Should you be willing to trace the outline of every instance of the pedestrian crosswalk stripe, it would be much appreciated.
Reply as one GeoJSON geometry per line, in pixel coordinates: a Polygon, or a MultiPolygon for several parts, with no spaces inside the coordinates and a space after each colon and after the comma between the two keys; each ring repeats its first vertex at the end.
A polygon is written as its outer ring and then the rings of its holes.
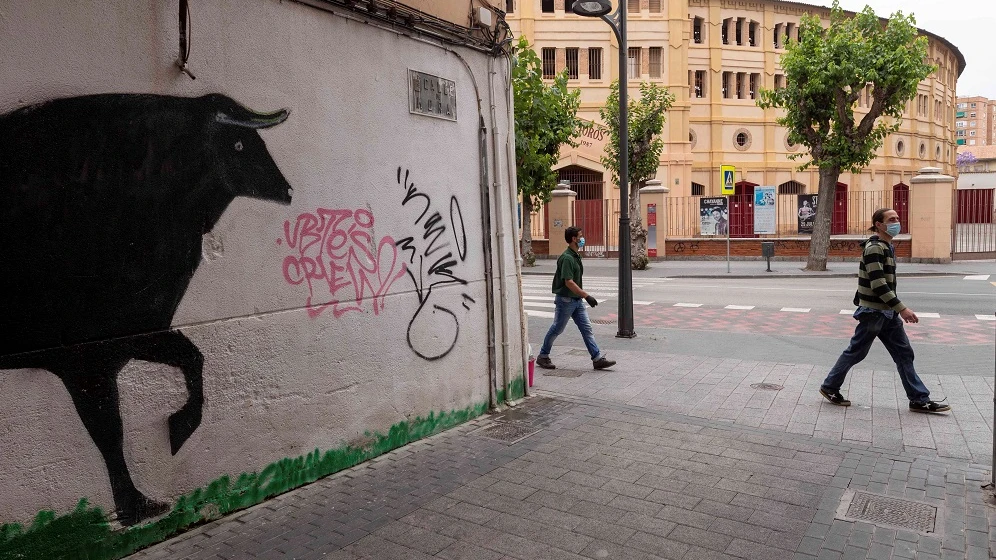
{"type": "Polygon", "coordinates": [[[677,307],[682,307],[697,308],[702,306],[704,304],[690,303],[677,303],[672,306],[677,307]]]}
{"type": "Polygon", "coordinates": [[[924,313],[917,313],[918,318],[938,318],[941,316],[937,313],[934,313],[926,312],[924,313]]]}
{"type": "Polygon", "coordinates": [[[977,319],[985,321],[996,321],[996,315],[995,315],[976,314],[978,315],[975,315],[977,319]]]}
{"type": "Polygon", "coordinates": [[[552,302],[541,302],[532,301],[528,302],[524,302],[524,307],[528,308],[532,307],[551,308],[555,308],[556,304],[552,302]]]}
{"type": "Polygon", "coordinates": [[[548,318],[552,319],[556,315],[552,312],[539,311],[528,309],[526,309],[525,312],[527,315],[533,317],[548,318]]]}
{"type": "Polygon", "coordinates": [[[987,274],[983,275],[968,275],[963,278],[966,280],[982,280],[984,281],[989,279],[991,275],[987,274]]]}
{"type": "Polygon", "coordinates": [[[811,310],[811,308],[799,308],[783,307],[780,311],[786,312],[805,313],[809,313],[811,310]]]}
{"type": "Polygon", "coordinates": [[[855,310],[848,310],[844,309],[846,310],[841,310],[839,314],[842,315],[853,315],[854,311],[855,310]]]}
{"type": "Polygon", "coordinates": [[[724,308],[726,309],[739,310],[751,310],[755,308],[755,306],[737,305],[728,305],[724,308]]]}
{"type": "Polygon", "coordinates": [[[653,301],[644,301],[634,300],[633,303],[635,305],[650,305],[654,303],[653,301]]]}

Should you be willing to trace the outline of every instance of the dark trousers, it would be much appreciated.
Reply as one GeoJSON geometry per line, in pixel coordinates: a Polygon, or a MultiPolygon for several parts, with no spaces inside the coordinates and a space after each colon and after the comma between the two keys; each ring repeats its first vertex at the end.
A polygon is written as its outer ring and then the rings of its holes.
{"type": "Polygon", "coordinates": [[[831,392],[839,391],[849,370],[866,357],[875,338],[880,338],[896,364],[902,384],[910,401],[920,403],[929,400],[929,392],[917,374],[913,365],[914,353],[908,339],[899,313],[895,313],[891,319],[881,312],[868,312],[857,315],[858,324],[847,348],[841,355],[822,384],[822,388],[831,392]]]}

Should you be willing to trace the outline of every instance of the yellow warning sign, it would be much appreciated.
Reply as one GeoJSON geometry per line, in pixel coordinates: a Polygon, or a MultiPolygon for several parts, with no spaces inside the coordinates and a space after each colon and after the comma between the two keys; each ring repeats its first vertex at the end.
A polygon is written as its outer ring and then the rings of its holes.
{"type": "Polygon", "coordinates": [[[731,195],[735,194],[735,185],[734,181],[735,167],[731,165],[721,165],[721,181],[722,189],[721,194],[726,195],[731,195]]]}

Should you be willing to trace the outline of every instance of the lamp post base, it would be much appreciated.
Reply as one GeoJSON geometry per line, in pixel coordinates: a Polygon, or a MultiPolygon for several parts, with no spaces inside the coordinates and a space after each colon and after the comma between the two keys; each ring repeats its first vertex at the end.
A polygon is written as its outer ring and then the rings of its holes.
{"type": "Polygon", "coordinates": [[[620,331],[616,333],[616,338],[636,338],[637,334],[633,331],[623,332],[625,331],[620,331]]]}

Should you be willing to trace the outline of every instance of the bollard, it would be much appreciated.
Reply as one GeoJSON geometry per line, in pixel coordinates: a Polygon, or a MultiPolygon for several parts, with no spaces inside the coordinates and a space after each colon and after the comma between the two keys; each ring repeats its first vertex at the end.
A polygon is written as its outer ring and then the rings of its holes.
{"type": "Polygon", "coordinates": [[[770,260],[774,255],[774,242],[762,242],[761,245],[762,252],[762,256],[766,258],[767,262],[767,268],[766,272],[772,272],[770,265],[770,260]]]}

